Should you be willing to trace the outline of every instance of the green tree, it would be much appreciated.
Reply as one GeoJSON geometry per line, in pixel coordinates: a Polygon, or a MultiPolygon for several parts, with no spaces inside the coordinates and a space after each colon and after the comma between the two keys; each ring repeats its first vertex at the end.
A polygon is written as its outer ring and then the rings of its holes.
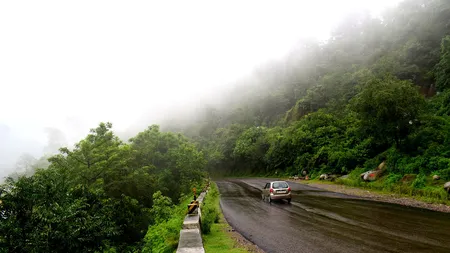
{"type": "Polygon", "coordinates": [[[436,80],[436,86],[441,90],[448,89],[450,86],[450,35],[449,35],[444,38],[443,38],[441,46],[441,55],[439,63],[436,66],[435,72],[436,80]]]}
{"type": "Polygon", "coordinates": [[[144,131],[137,134],[134,138],[130,139],[131,145],[131,158],[130,163],[132,167],[146,169],[148,174],[156,176],[156,188],[160,190],[164,195],[170,197],[174,203],[177,203],[182,194],[189,192],[192,186],[201,181],[204,176],[206,162],[203,153],[198,150],[187,138],[179,134],[161,132],[158,125],[153,125],[144,131]]]}
{"type": "Polygon", "coordinates": [[[424,103],[424,99],[418,92],[417,88],[414,87],[411,82],[405,81],[401,81],[391,77],[387,77],[383,79],[374,79],[366,83],[361,93],[352,99],[351,103],[351,107],[357,114],[361,121],[361,126],[363,131],[366,136],[372,136],[382,145],[389,145],[394,142],[398,147],[414,127],[424,103]]]}
{"type": "Polygon", "coordinates": [[[161,192],[159,191],[158,191],[153,194],[153,206],[151,210],[155,223],[160,223],[165,221],[169,219],[172,212],[173,206],[172,201],[169,197],[163,196],[161,192]]]}
{"type": "Polygon", "coordinates": [[[263,171],[266,169],[266,164],[264,158],[265,154],[269,147],[269,145],[266,138],[267,130],[265,127],[252,127],[243,132],[236,141],[236,145],[233,151],[233,156],[239,159],[238,169],[242,172],[248,171],[252,172],[263,171]]]}

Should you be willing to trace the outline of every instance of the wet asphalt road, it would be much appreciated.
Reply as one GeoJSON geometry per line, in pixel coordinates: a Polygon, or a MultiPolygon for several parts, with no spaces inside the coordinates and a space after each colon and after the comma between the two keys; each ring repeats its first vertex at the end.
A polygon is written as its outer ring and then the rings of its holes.
{"type": "Polygon", "coordinates": [[[261,200],[261,190],[269,180],[259,179],[229,179],[217,181],[221,197],[221,205],[225,218],[235,230],[267,252],[409,252],[445,252],[450,253],[450,214],[392,204],[366,200],[356,197],[326,191],[301,184],[289,183],[293,192],[292,204],[283,201],[270,204],[261,200]]]}

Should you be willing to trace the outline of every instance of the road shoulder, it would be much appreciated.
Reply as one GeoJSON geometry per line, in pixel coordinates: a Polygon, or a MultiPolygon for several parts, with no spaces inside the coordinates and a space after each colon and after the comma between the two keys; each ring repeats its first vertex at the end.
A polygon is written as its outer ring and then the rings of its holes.
{"type": "Polygon", "coordinates": [[[216,253],[226,252],[227,253],[265,253],[258,246],[253,243],[249,241],[231,227],[225,218],[219,203],[220,195],[213,199],[208,199],[214,201],[214,204],[219,211],[220,210],[218,223],[214,223],[211,225],[211,229],[210,233],[202,235],[204,242],[205,253],[211,252],[216,253]]]}
{"type": "Polygon", "coordinates": [[[390,203],[399,204],[401,205],[427,209],[435,211],[450,213],[450,206],[442,204],[429,203],[409,197],[402,195],[394,193],[388,193],[365,189],[347,186],[333,183],[329,182],[312,181],[296,180],[286,180],[288,181],[303,184],[322,189],[333,192],[356,196],[371,200],[390,203]]]}

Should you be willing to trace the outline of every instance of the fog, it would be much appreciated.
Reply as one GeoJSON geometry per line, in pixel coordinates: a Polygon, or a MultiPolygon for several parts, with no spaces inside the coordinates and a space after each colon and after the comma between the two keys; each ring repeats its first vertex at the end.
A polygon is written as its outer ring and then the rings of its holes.
{"type": "Polygon", "coordinates": [[[362,0],[270,1],[132,1],[0,1],[0,178],[13,171],[18,158],[25,153],[37,158],[45,154],[55,153],[60,146],[71,145],[82,138],[100,122],[112,122],[117,133],[125,139],[151,124],[159,124],[180,114],[194,116],[195,109],[218,100],[222,91],[264,63],[283,58],[300,39],[326,40],[334,26],[348,13],[367,9],[376,16],[386,7],[395,5],[398,1],[386,0],[362,0]]]}

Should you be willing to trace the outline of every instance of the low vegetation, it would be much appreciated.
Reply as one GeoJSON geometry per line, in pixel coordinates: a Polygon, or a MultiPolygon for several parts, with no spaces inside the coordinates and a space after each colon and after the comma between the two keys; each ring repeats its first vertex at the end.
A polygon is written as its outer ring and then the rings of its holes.
{"type": "Polygon", "coordinates": [[[159,210],[155,213],[165,214],[163,216],[158,218],[157,222],[149,227],[144,239],[144,245],[141,252],[148,253],[156,252],[163,253],[171,253],[175,251],[178,245],[178,241],[183,221],[187,213],[187,206],[193,198],[188,197],[177,206],[171,205],[170,199],[160,195],[160,200],[164,200],[157,204],[155,203],[153,208],[159,210]]]}
{"type": "Polygon", "coordinates": [[[350,177],[342,179],[337,178],[336,183],[354,187],[356,187],[389,193],[394,193],[405,196],[412,196],[418,199],[429,203],[450,204],[450,201],[448,197],[448,193],[443,189],[444,180],[434,180],[430,177],[427,177],[423,175],[407,174],[403,176],[396,174],[388,174],[379,178],[376,182],[365,182],[359,178],[359,175],[355,175],[355,173],[351,173],[350,177]]]}
{"type": "Polygon", "coordinates": [[[202,227],[201,225],[202,233],[205,234],[209,234],[211,230],[211,226],[215,223],[218,223],[219,219],[220,212],[219,201],[219,193],[217,187],[215,183],[212,183],[208,192],[208,193],[205,198],[201,208],[201,221],[202,227]]]}
{"type": "Polygon", "coordinates": [[[219,199],[219,193],[216,184],[212,183],[209,191],[205,199],[202,210],[202,227],[204,246],[206,252],[217,253],[225,252],[236,253],[242,253],[249,252],[243,247],[242,247],[230,236],[229,231],[231,228],[224,219],[223,215],[220,210],[219,199]]]}

